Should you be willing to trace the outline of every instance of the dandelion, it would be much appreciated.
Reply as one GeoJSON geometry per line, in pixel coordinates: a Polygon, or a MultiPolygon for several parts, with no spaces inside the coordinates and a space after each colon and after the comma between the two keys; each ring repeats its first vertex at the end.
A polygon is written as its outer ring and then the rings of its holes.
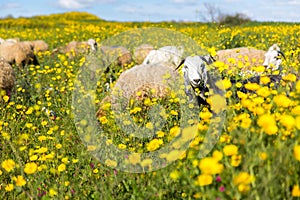
{"type": "Polygon", "coordinates": [[[257,123],[263,130],[265,132],[269,135],[276,134],[278,130],[274,116],[267,114],[263,114],[265,115],[262,115],[258,118],[257,123]]]}
{"type": "Polygon", "coordinates": [[[280,119],[280,123],[288,129],[289,129],[293,128],[296,124],[296,122],[293,116],[287,115],[282,115],[280,119]]]}
{"type": "Polygon", "coordinates": [[[58,172],[62,172],[66,170],[66,165],[63,163],[59,165],[58,168],[58,172]]]}
{"type": "Polygon", "coordinates": [[[129,155],[128,158],[129,162],[134,165],[135,165],[141,162],[141,159],[140,154],[136,153],[133,153],[129,155]]]}
{"type": "Polygon", "coordinates": [[[300,197],[300,190],[299,185],[294,185],[292,191],[292,196],[295,197],[300,197]]]}
{"type": "Polygon", "coordinates": [[[226,156],[230,156],[238,154],[238,147],[235,145],[226,145],[223,149],[223,151],[226,156]]]}
{"type": "Polygon", "coordinates": [[[200,186],[204,186],[212,184],[213,178],[211,175],[207,174],[201,174],[201,175],[197,177],[197,184],[200,186]]]}
{"type": "Polygon", "coordinates": [[[3,169],[4,169],[8,172],[12,171],[14,168],[16,164],[15,163],[12,159],[7,159],[9,160],[4,160],[1,165],[3,169]]]}
{"type": "Polygon", "coordinates": [[[293,150],[294,152],[294,156],[296,160],[300,161],[300,145],[296,145],[293,150]]]}
{"type": "Polygon", "coordinates": [[[53,197],[57,195],[57,191],[55,189],[51,188],[49,190],[49,196],[52,197],[53,197]]]}
{"type": "Polygon", "coordinates": [[[206,158],[201,159],[199,163],[199,167],[202,173],[205,174],[219,174],[223,171],[223,167],[225,167],[214,158],[210,157],[206,157],[206,158]]]}
{"type": "Polygon", "coordinates": [[[277,105],[277,106],[286,108],[290,106],[292,102],[286,95],[282,94],[275,96],[273,100],[274,100],[274,101],[277,105]]]}
{"type": "Polygon", "coordinates": [[[235,176],[233,181],[234,185],[237,185],[238,186],[238,190],[242,193],[244,193],[250,190],[250,188],[249,184],[253,182],[254,181],[254,177],[249,174],[246,172],[241,172],[236,176],[235,176]]]}
{"type": "Polygon", "coordinates": [[[240,165],[242,157],[241,155],[232,155],[231,158],[231,165],[234,167],[236,167],[240,165]]]}
{"type": "Polygon", "coordinates": [[[179,171],[175,170],[170,173],[170,176],[173,180],[177,180],[180,176],[180,175],[179,171]]]}
{"type": "Polygon", "coordinates": [[[25,185],[26,184],[26,180],[22,177],[24,176],[18,175],[17,177],[13,177],[13,179],[16,183],[16,185],[21,187],[25,185]]]}
{"type": "Polygon", "coordinates": [[[24,168],[24,172],[27,174],[31,174],[35,173],[38,167],[36,163],[32,162],[28,163],[26,163],[24,168]]]}
{"type": "Polygon", "coordinates": [[[160,145],[164,142],[160,139],[154,139],[150,141],[147,145],[147,150],[150,151],[154,151],[160,147],[160,145]]]}
{"type": "Polygon", "coordinates": [[[228,79],[222,79],[224,80],[220,80],[216,82],[216,86],[220,89],[222,90],[222,89],[226,90],[230,88],[232,85],[230,80],[228,79]]]}
{"type": "Polygon", "coordinates": [[[14,185],[12,184],[8,184],[5,186],[5,190],[9,192],[13,190],[14,189],[14,185]]]}

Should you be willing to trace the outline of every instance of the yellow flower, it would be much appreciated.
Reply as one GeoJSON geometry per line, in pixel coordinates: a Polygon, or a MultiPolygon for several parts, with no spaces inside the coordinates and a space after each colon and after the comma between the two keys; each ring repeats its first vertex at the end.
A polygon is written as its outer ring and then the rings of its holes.
{"type": "Polygon", "coordinates": [[[170,177],[174,180],[176,180],[180,177],[180,173],[176,170],[174,170],[174,171],[170,173],[170,177]]]}
{"type": "Polygon", "coordinates": [[[226,145],[223,149],[223,151],[226,156],[230,156],[238,154],[238,147],[234,145],[226,145]]]}
{"type": "Polygon", "coordinates": [[[170,131],[170,136],[172,137],[176,137],[180,132],[180,128],[177,126],[175,126],[171,128],[170,131]]]}
{"type": "Polygon", "coordinates": [[[250,189],[249,184],[253,182],[254,181],[254,177],[246,172],[241,172],[236,176],[235,176],[233,181],[234,185],[237,185],[238,186],[238,190],[243,193],[249,191],[250,189]]]}
{"type": "Polygon", "coordinates": [[[292,191],[292,196],[295,197],[300,197],[300,192],[299,185],[294,185],[292,191]]]}
{"type": "Polygon", "coordinates": [[[199,167],[202,173],[205,174],[219,174],[221,173],[223,169],[223,165],[220,163],[214,158],[210,157],[206,157],[206,158],[201,159],[199,163],[199,167]]]}
{"type": "Polygon", "coordinates": [[[53,197],[57,195],[57,191],[55,189],[51,188],[49,190],[49,194],[52,198],[53,197]]]}
{"type": "Polygon", "coordinates": [[[296,126],[297,129],[300,130],[300,116],[297,116],[295,120],[296,126]]]}
{"type": "Polygon", "coordinates": [[[222,90],[226,90],[230,88],[232,85],[230,80],[228,79],[222,79],[224,80],[220,80],[216,82],[216,86],[220,89],[222,90]]]}
{"type": "Polygon", "coordinates": [[[300,105],[298,105],[294,107],[291,111],[291,113],[296,115],[300,115],[300,105]]]}
{"type": "Polygon", "coordinates": [[[8,192],[13,190],[14,189],[14,185],[12,184],[7,184],[5,188],[6,192],[7,190],[8,192]]]}
{"type": "Polygon", "coordinates": [[[117,146],[121,149],[126,149],[126,145],[124,144],[120,144],[117,146]]]}
{"type": "Polygon", "coordinates": [[[271,93],[269,88],[265,86],[266,87],[263,87],[259,88],[256,92],[259,96],[266,97],[268,97],[271,93]]]}
{"type": "Polygon", "coordinates": [[[106,124],[108,122],[108,118],[107,120],[106,116],[104,116],[100,117],[99,121],[100,119],[101,124],[106,124]]]}
{"type": "Polygon", "coordinates": [[[24,168],[24,172],[27,174],[32,174],[36,172],[37,168],[38,167],[36,163],[32,162],[28,163],[26,163],[24,168]]]}
{"type": "Polygon", "coordinates": [[[213,179],[213,177],[211,175],[207,174],[200,174],[202,175],[198,176],[197,180],[197,184],[200,186],[204,186],[209,185],[212,183],[213,179]]]}
{"type": "Polygon", "coordinates": [[[7,159],[9,160],[5,160],[1,163],[3,164],[1,165],[3,169],[4,169],[8,172],[12,171],[13,170],[15,166],[15,162],[11,159],[7,159]]]}
{"type": "Polygon", "coordinates": [[[277,125],[276,127],[276,122],[274,116],[267,114],[263,114],[265,115],[262,115],[258,118],[257,123],[263,130],[265,132],[270,135],[275,134],[277,133],[278,129],[277,125]]]}
{"type": "Polygon", "coordinates": [[[296,90],[299,94],[300,92],[300,79],[296,84],[296,90]]]}
{"type": "Polygon", "coordinates": [[[13,179],[16,183],[16,185],[21,187],[25,185],[26,184],[26,180],[22,177],[24,176],[18,175],[17,177],[13,177],[13,179]]]}
{"type": "Polygon", "coordinates": [[[224,110],[225,110],[226,106],[226,99],[220,95],[219,94],[215,94],[211,96],[207,99],[207,101],[210,105],[212,110],[216,113],[218,113],[224,110]]]}
{"type": "Polygon", "coordinates": [[[277,106],[286,108],[290,106],[292,102],[286,95],[282,94],[278,95],[276,95],[273,100],[274,100],[274,101],[277,105],[277,106]]]}
{"type": "Polygon", "coordinates": [[[217,150],[216,149],[213,153],[213,158],[217,160],[218,161],[220,161],[223,157],[223,156],[222,152],[221,152],[217,150]]]}
{"type": "Polygon", "coordinates": [[[296,145],[293,150],[294,150],[294,156],[296,159],[296,160],[300,161],[300,145],[296,145]]]}
{"type": "Polygon", "coordinates": [[[262,160],[266,160],[267,158],[267,153],[263,152],[259,154],[260,159],[262,160]]]}
{"type": "Polygon", "coordinates": [[[261,76],[260,79],[260,83],[264,84],[268,84],[270,82],[270,78],[266,76],[261,76]]]}
{"type": "Polygon", "coordinates": [[[153,151],[159,148],[160,146],[163,142],[161,139],[154,139],[150,141],[147,145],[147,150],[149,151],[153,151]]]}
{"type": "Polygon", "coordinates": [[[280,123],[288,129],[290,129],[294,127],[296,123],[296,122],[293,116],[287,115],[282,115],[280,119],[280,123]]]}
{"type": "Polygon", "coordinates": [[[240,165],[242,157],[241,155],[232,155],[231,158],[231,165],[234,167],[236,167],[240,165]]]}
{"type": "Polygon", "coordinates": [[[59,165],[58,168],[59,173],[60,172],[65,171],[66,167],[67,166],[63,163],[59,165]]]}
{"type": "Polygon", "coordinates": [[[258,90],[260,87],[261,86],[256,83],[246,83],[245,86],[246,89],[254,91],[258,90]]]}
{"type": "Polygon", "coordinates": [[[135,165],[141,162],[141,158],[139,153],[133,153],[129,155],[128,158],[129,162],[134,165],[135,165]]]}
{"type": "Polygon", "coordinates": [[[107,159],[105,162],[105,164],[111,167],[116,167],[117,166],[117,162],[113,160],[107,159]]]}

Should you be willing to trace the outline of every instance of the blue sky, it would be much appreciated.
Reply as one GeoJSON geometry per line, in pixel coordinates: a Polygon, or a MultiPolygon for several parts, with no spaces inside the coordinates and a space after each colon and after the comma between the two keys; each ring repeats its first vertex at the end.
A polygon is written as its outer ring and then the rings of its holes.
{"type": "Polygon", "coordinates": [[[24,16],[42,15],[54,13],[60,13],[70,11],[86,11],[96,15],[106,20],[123,21],[168,21],[172,20],[181,21],[198,21],[203,19],[202,17],[207,15],[207,9],[205,9],[204,3],[208,3],[215,6],[222,12],[226,14],[233,14],[237,12],[244,13],[252,19],[260,21],[277,21],[300,22],[300,0],[215,0],[152,0],[150,1],[140,0],[59,0],[0,0],[0,17],[4,17],[11,14],[15,17],[24,16]]]}

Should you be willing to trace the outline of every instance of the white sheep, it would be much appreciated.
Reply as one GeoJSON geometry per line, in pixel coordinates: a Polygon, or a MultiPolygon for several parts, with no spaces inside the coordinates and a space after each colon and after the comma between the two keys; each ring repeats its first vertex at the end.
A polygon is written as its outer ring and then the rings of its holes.
{"type": "Polygon", "coordinates": [[[240,67],[241,69],[241,75],[242,75],[249,74],[247,73],[253,74],[253,70],[252,72],[253,67],[256,67],[263,66],[267,69],[271,68],[271,69],[275,70],[279,69],[280,65],[282,61],[279,57],[279,55],[284,55],[280,50],[280,49],[277,44],[275,44],[270,47],[268,51],[260,50],[249,47],[243,47],[230,49],[220,50],[216,52],[216,56],[215,58],[216,60],[228,65],[230,71],[231,70],[235,70],[240,67]]]}
{"type": "MultiPolygon", "coordinates": [[[[113,106],[122,96],[125,100],[129,101],[131,98],[141,100],[149,96],[157,98],[163,98],[168,96],[171,88],[174,84],[178,83],[179,73],[173,69],[173,66],[168,63],[155,64],[155,65],[146,64],[137,65],[123,72],[116,81],[115,85],[112,89],[112,95],[108,96],[101,101],[100,105],[104,105],[104,103],[111,101],[113,106]]],[[[101,107],[100,107],[97,113],[97,117],[103,116],[104,112],[101,107]]]]}
{"type": "MultiPolygon", "coordinates": [[[[201,97],[204,98],[205,87],[206,87],[208,81],[207,70],[206,65],[210,65],[214,62],[214,58],[213,57],[209,55],[204,55],[206,56],[189,56],[184,59],[178,66],[175,70],[176,70],[183,64],[182,70],[184,78],[185,94],[189,97],[189,101],[193,101],[193,94],[191,88],[194,92],[198,88],[201,93],[201,97]]],[[[198,104],[200,104],[201,103],[199,98],[197,97],[198,104]]]]}
{"type": "Polygon", "coordinates": [[[18,38],[14,38],[4,39],[0,38],[0,44],[7,42],[10,43],[15,43],[20,42],[20,39],[18,38]]]}
{"type": "Polygon", "coordinates": [[[47,51],[49,47],[48,46],[48,45],[45,41],[41,40],[35,40],[33,41],[29,41],[32,43],[34,52],[42,52],[47,51]]]}
{"type": "Polygon", "coordinates": [[[133,54],[133,58],[136,64],[142,64],[145,59],[151,50],[154,50],[154,47],[152,45],[148,44],[141,44],[141,45],[135,48],[133,54]]]}
{"type": "Polygon", "coordinates": [[[112,62],[117,61],[117,64],[121,66],[123,66],[132,62],[132,56],[129,50],[126,48],[122,46],[101,46],[100,49],[107,58],[105,58],[112,62]],[[117,60],[112,60],[115,59],[117,60]]]}
{"type": "Polygon", "coordinates": [[[72,58],[77,55],[80,54],[88,53],[90,51],[95,52],[98,48],[97,42],[93,39],[92,38],[87,41],[80,41],[82,42],[76,41],[72,41],[68,43],[65,47],[59,47],[53,50],[52,53],[52,54],[57,53],[61,53],[65,54],[69,57],[72,58]]]}
{"type": "Polygon", "coordinates": [[[184,49],[182,46],[177,47],[175,46],[166,46],[162,47],[157,50],[151,50],[143,62],[143,64],[152,64],[165,63],[169,63],[173,65],[175,67],[179,66],[178,65],[182,60],[184,49]]]}
{"type": "Polygon", "coordinates": [[[0,57],[3,57],[6,61],[12,65],[12,64],[16,64],[19,68],[22,67],[23,67],[27,64],[32,64],[37,65],[39,64],[37,59],[35,55],[33,49],[33,45],[31,44],[32,43],[27,41],[24,41],[15,43],[6,42],[0,45],[0,57]]]}
{"type": "Polygon", "coordinates": [[[15,84],[15,74],[13,69],[11,65],[2,57],[0,59],[0,86],[1,90],[2,90],[6,91],[6,95],[10,98],[11,97],[11,93],[13,88],[15,84]]]}

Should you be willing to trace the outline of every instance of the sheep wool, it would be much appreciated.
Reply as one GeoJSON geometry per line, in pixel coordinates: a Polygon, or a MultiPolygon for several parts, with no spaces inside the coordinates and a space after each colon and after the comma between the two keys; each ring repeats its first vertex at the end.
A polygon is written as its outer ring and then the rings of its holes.
{"type": "Polygon", "coordinates": [[[154,50],[154,47],[151,45],[147,44],[143,44],[135,48],[133,54],[133,58],[136,64],[142,64],[142,63],[147,56],[151,50],[154,50]]]}
{"type": "Polygon", "coordinates": [[[34,40],[36,41],[31,41],[31,44],[32,42],[34,52],[43,52],[48,50],[48,45],[45,41],[41,40],[34,40]]]}
{"type": "Polygon", "coordinates": [[[14,86],[15,82],[15,75],[14,71],[12,67],[5,59],[1,57],[0,60],[0,88],[6,91],[6,93],[9,97],[11,91],[14,86]]]}
{"type": "Polygon", "coordinates": [[[108,60],[111,61],[115,61],[114,58],[116,58],[117,64],[121,66],[123,66],[127,64],[131,63],[132,59],[132,56],[129,50],[126,48],[122,46],[101,46],[100,48],[102,52],[106,55],[108,60]]]}
{"type": "MultiPolygon", "coordinates": [[[[173,85],[177,84],[180,76],[178,72],[174,70],[172,64],[163,63],[158,64],[154,65],[145,64],[137,65],[123,72],[117,80],[113,89],[112,90],[112,94],[117,94],[105,97],[100,104],[103,105],[108,102],[111,102],[112,106],[122,97],[129,101],[132,98],[138,100],[142,100],[145,98],[150,96],[156,98],[164,98],[168,96],[173,85]]],[[[104,115],[105,112],[100,107],[96,115],[98,118],[104,115]]]]}
{"type": "Polygon", "coordinates": [[[33,50],[33,45],[28,41],[21,41],[23,42],[13,43],[4,43],[0,45],[0,57],[3,57],[8,63],[12,64],[16,64],[19,68],[22,66],[24,67],[27,64],[31,64],[38,65],[38,62],[33,50]]]}

